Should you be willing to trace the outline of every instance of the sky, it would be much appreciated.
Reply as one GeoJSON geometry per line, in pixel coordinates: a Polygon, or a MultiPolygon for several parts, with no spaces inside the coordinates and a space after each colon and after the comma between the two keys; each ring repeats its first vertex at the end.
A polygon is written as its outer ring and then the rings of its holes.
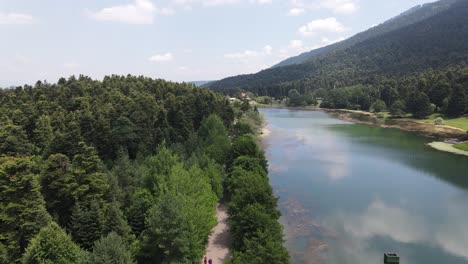
{"type": "Polygon", "coordinates": [[[0,0],[0,86],[34,84],[38,79],[54,83],[61,77],[83,74],[98,79],[110,74],[132,74],[178,81],[215,80],[234,75],[258,72],[287,58],[349,37],[395,16],[414,6],[435,0],[0,0]]]}

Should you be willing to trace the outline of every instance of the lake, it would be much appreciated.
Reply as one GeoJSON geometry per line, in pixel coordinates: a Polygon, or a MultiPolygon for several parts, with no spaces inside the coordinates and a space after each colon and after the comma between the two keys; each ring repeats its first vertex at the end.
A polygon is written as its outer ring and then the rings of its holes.
{"type": "Polygon", "coordinates": [[[455,264],[468,263],[468,157],[437,151],[426,145],[427,140],[409,132],[355,124],[337,119],[322,111],[301,111],[282,109],[261,109],[268,122],[267,128],[272,133],[263,139],[269,163],[271,185],[279,199],[279,207],[283,215],[281,221],[285,228],[286,245],[291,255],[292,263],[362,263],[383,263],[383,253],[388,252],[398,253],[401,258],[400,263],[421,264],[455,264]]]}

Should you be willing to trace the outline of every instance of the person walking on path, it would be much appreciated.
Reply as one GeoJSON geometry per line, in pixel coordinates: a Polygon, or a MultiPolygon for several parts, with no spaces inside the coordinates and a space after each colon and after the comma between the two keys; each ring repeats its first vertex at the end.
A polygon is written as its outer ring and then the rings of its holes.
{"type": "Polygon", "coordinates": [[[207,257],[205,255],[204,260],[204,264],[207,264],[207,257]]]}
{"type": "Polygon", "coordinates": [[[208,262],[209,264],[213,264],[211,257],[208,262]]]}

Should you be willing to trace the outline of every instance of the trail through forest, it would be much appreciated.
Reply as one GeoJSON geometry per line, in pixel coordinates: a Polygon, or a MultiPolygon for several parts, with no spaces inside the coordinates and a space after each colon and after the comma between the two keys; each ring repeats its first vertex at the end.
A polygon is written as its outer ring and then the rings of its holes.
{"type": "Polygon", "coordinates": [[[229,251],[231,239],[229,229],[227,222],[228,217],[226,205],[220,203],[217,207],[216,212],[217,220],[218,224],[213,228],[213,231],[209,238],[209,241],[206,250],[206,255],[208,259],[212,259],[214,264],[219,264],[223,263],[230,255],[230,251],[229,251]]]}

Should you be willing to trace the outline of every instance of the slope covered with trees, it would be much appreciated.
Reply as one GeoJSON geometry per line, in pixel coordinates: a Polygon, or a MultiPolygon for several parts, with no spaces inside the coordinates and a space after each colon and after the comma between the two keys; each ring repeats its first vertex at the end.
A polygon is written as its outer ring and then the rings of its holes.
{"type": "MultiPolygon", "coordinates": [[[[234,109],[225,97],[193,86],[134,76],[107,76],[100,82],[81,75],[79,78],[60,79],[57,84],[38,82],[34,85],[0,90],[0,198],[0,263],[186,263],[197,263],[203,254],[207,238],[216,222],[214,213],[217,202],[224,194],[224,181],[233,157],[231,138],[237,138],[241,120],[234,127],[233,120],[244,115],[244,111],[234,109]]],[[[281,228],[277,234],[252,242],[247,249],[254,248],[267,241],[276,245],[284,256],[281,263],[287,263],[287,253],[283,250],[281,228]]],[[[274,199],[268,189],[255,190],[254,195],[262,195],[263,190],[274,199]]],[[[259,254],[261,262],[268,256],[259,254]]],[[[265,187],[269,187],[268,181],[264,180],[265,187]]]]}
{"type": "Polygon", "coordinates": [[[464,66],[468,60],[468,2],[459,0],[454,3],[448,8],[426,19],[358,43],[345,49],[312,59],[304,63],[264,70],[256,74],[232,77],[210,84],[211,89],[231,94],[245,89],[260,95],[266,95],[279,98],[287,96],[290,90],[295,89],[304,94],[322,88],[327,90],[358,85],[364,85],[381,86],[388,80],[402,81],[417,78],[422,74],[434,71],[447,72],[449,68],[455,65],[464,66]]]}
{"type": "Polygon", "coordinates": [[[345,49],[364,41],[407,26],[421,21],[431,17],[449,8],[453,4],[458,0],[442,0],[434,3],[427,3],[423,5],[417,6],[381,24],[371,28],[352,37],[343,41],[324,47],[300,54],[300,55],[289,58],[272,67],[278,67],[303,63],[315,57],[322,56],[336,51],[345,49]]]}

